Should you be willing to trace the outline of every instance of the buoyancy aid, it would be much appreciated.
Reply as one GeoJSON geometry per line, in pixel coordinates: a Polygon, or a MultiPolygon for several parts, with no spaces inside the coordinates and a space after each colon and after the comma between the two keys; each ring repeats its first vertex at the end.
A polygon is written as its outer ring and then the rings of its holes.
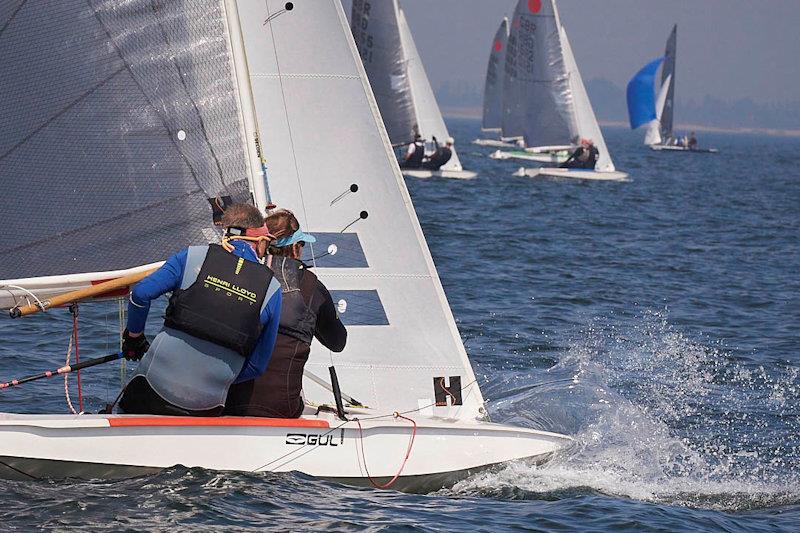
{"type": "Polygon", "coordinates": [[[237,329],[243,325],[227,315],[231,308],[236,309],[233,313],[249,325],[254,316],[259,323],[252,326],[260,333],[262,328],[259,316],[280,286],[270,270],[258,263],[239,258],[216,245],[189,247],[180,288],[175,291],[180,297],[171,299],[164,328],[154,339],[132,377],[144,376],[153,390],[166,401],[183,409],[195,411],[212,409],[224,405],[228,390],[244,366],[246,359],[239,350],[223,345],[223,343],[243,348],[258,340],[258,336],[237,329]],[[199,331],[204,324],[215,331],[213,342],[208,332],[199,331]],[[250,293],[244,299],[242,289],[255,293],[255,299],[250,293]],[[192,308],[204,303],[210,307],[192,308]],[[233,335],[229,329],[234,329],[238,332],[233,335]],[[230,281],[230,287],[221,281],[230,281]],[[252,306],[251,298],[257,300],[252,306]],[[213,290],[214,294],[203,294],[213,290]],[[238,300],[241,296],[246,304],[238,300]]]}
{"type": "Polygon", "coordinates": [[[407,165],[421,165],[425,154],[425,143],[421,141],[414,141],[413,145],[415,147],[414,151],[406,162],[407,165]]]}
{"type": "Polygon", "coordinates": [[[260,264],[231,254],[218,245],[209,245],[206,250],[198,273],[189,264],[198,262],[201,251],[191,246],[180,290],[173,291],[165,316],[165,326],[230,349],[245,357],[251,354],[262,331],[260,316],[273,275],[271,271],[260,264]]]}
{"type": "Polygon", "coordinates": [[[307,270],[300,261],[287,257],[273,255],[271,267],[275,277],[280,282],[282,293],[282,300],[279,333],[292,337],[307,344],[311,344],[315,330],[317,317],[308,304],[308,297],[304,297],[304,293],[309,294],[314,285],[315,278],[314,274],[307,270]],[[300,289],[308,287],[305,291],[300,289]]]}

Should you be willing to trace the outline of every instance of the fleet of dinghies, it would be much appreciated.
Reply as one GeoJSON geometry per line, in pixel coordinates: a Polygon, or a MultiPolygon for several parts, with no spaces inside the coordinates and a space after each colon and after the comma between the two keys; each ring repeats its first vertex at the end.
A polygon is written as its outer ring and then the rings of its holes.
{"type": "Polygon", "coordinates": [[[666,44],[665,55],[650,62],[640,69],[628,84],[626,94],[631,129],[636,129],[643,125],[647,125],[644,144],[657,151],[704,153],[717,153],[718,149],[690,147],[686,141],[677,139],[673,132],[677,38],[677,25],[674,25],[666,44]],[[660,67],[661,71],[660,82],[657,93],[654,87],[656,75],[660,67]]]}
{"type": "MultiPolygon", "coordinates": [[[[542,168],[519,169],[515,175],[565,177],[587,179],[624,180],[628,175],[616,170],[597,122],[554,0],[533,1],[519,0],[515,8],[505,46],[503,46],[502,24],[494,41],[487,76],[487,88],[484,101],[484,116],[494,117],[493,111],[498,105],[496,92],[487,89],[502,85],[500,129],[504,138],[520,137],[524,142],[524,148],[505,150],[511,145],[504,146],[489,156],[495,159],[510,159],[535,162],[545,164],[542,168]],[[562,164],[580,143],[581,139],[591,139],[600,153],[594,169],[567,169],[548,166],[562,164]],[[502,84],[496,81],[501,57],[502,61],[502,84]]],[[[475,141],[485,145],[492,143],[475,141]]]]}
{"type": "MultiPolygon", "coordinates": [[[[367,18],[376,60],[399,42],[407,60],[384,80],[368,79],[339,0],[187,0],[154,5],[148,0],[62,0],[20,3],[14,10],[0,9],[0,115],[10,117],[0,134],[0,179],[7,184],[0,224],[10,229],[0,263],[0,305],[11,310],[43,309],[60,302],[54,295],[151,269],[180,248],[217,241],[220,235],[213,219],[230,202],[250,201],[263,210],[270,201],[294,210],[303,226],[317,237],[306,258],[330,290],[350,334],[346,350],[334,357],[315,340],[303,386],[309,409],[300,419],[171,417],[115,414],[0,414],[0,476],[8,478],[116,478],[152,472],[175,465],[256,472],[298,472],[344,482],[410,490],[432,490],[486,467],[514,460],[542,461],[571,443],[569,436],[489,422],[481,390],[461,340],[378,110],[382,90],[403,86],[422,132],[447,136],[400,10],[395,2],[354,1],[354,11],[367,18]],[[346,405],[339,415],[332,407],[331,383],[322,378],[334,359],[346,405]],[[394,45],[380,43],[376,19],[380,14],[394,45]],[[432,130],[420,115],[424,109],[435,109],[432,130]],[[422,73],[424,91],[416,92],[413,71],[422,73]],[[36,224],[19,224],[35,211],[36,224]]],[[[565,83],[583,114],[588,104],[578,76],[579,90],[565,83]]],[[[545,13],[516,13],[511,27],[525,25],[545,13]]],[[[598,174],[614,169],[607,155],[598,174]]],[[[566,72],[575,69],[566,45],[566,72]]],[[[599,130],[588,132],[602,143],[599,130]]],[[[461,168],[454,153],[454,172],[461,168]]]]}
{"type": "MultiPolygon", "coordinates": [[[[371,85],[392,145],[402,148],[414,141],[415,135],[420,135],[425,142],[426,154],[432,154],[434,147],[434,137],[440,145],[450,137],[411,33],[406,17],[397,0],[353,0],[351,18],[352,32],[371,85]]],[[[451,159],[436,171],[423,168],[403,169],[404,175],[422,178],[434,176],[453,178],[474,178],[477,173],[463,169],[455,147],[453,147],[451,159]]]]}

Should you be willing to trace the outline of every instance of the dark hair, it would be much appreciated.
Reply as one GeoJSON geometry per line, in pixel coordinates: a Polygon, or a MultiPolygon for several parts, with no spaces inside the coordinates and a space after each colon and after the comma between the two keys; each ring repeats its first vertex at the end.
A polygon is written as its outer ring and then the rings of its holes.
{"type": "Polygon", "coordinates": [[[264,225],[264,220],[262,215],[258,208],[250,204],[242,203],[229,205],[224,211],[222,218],[222,227],[258,228],[264,225]]]}
{"type": "MultiPolygon", "coordinates": [[[[277,239],[292,235],[298,230],[300,226],[298,221],[293,213],[286,209],[276,209],[269,214],[264,220],[270,233],[277,239]]],[[[280,256],[291,256],[293,246],[276,247],[271,245],[269,248],[269,254],[280,256]]]]}

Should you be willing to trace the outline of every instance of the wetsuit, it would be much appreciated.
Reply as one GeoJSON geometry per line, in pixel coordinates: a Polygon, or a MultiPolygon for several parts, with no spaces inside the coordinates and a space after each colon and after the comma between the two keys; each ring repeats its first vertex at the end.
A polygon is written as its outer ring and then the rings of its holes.
{"type": "Polygon", "coordinates": [[[436,142],[436,151],[430,156],[429,160],[423,163],[423,168],[434,171],[437,171],[451,159],[452,155],[452,150],[447,146],[440,146],[436,142]]]}
{"type": "Polygon", "coordinates": [[[254,416],[281,418],[296,418],[302,414],[305,405],[301,394],[304,366],[308,359],[312,340],[315,336],[324,346],[335,352],[343,351],[347,338],[347,331],[337,316],[336,309],[329,292],[313,273],[300,262],[290,258],[275,256],[272,260],[272,268],[280,282],[283,293],[280,327],[274,351],[266,372],[256,379],[233,385],[229,391],[225,409],[225,415],[254,416]]]}
{"type": "Polygon", "coordinates": [[[599,150],[594,145],[590,145],[587,147],[581,146],[577,148],[569,158],[565,162],[560,165],[560,168],[594,169],[599,155],[599,150]],[[585,151],[589,151],[587,155],[584,155],[585,151]],[[585,156],[586,160],[582,162],[582,160],[585,156]]]}
{"type": "Polygon", "coordinates": [[[409,151],[413,146],[413,151],[405,160],[400,163],[400,168],[417,169],[422,167],[423,160],[425,153],[425,145],[423,141],[417,140],[409,145],[409,151]]]}
{"type": "Polygon", "coordinates": [[[235,240],[232,255],[216,245],[186,249],[169,258],[161,268],[137,284],[131,293],[127,326],[129,331],[144,331],[151,300],[172,291],[164,328],[155,338],[137,368],[120,401],[120,407],[125,413],[203,416],[216,416],[221,414],[228,388],[233,383],[253,379],[264,372],[269,362],[277,335],[282,297],[279,282],[259,263],[251,245],[235,240]],[[209,301],[211,305],[197,305],[198,293],[201,300],[209,301]],[[199,330],[192,331],[193,321],[199,330]],[[231,324],[233,314],[238,321],[231,324]]]}

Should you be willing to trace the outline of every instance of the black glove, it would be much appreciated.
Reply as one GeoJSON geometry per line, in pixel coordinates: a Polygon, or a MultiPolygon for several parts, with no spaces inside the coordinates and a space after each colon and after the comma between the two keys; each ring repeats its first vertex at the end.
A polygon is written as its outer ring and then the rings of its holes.
{"type": "Polygon", "coordinates": [[[121,349],[123,356],[126,360],[140,360],[149,348],[150,344],[144,334],[142,334],[136,337],[131,337],[128,330],[125,328],[122,338],[122,345],[121,349]]]}

